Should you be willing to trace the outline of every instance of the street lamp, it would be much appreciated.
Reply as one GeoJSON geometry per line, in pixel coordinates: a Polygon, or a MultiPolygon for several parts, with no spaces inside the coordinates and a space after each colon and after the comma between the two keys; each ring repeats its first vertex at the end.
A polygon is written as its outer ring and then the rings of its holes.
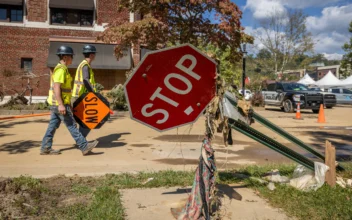
{"type": "Polygon", "coordinates": [[[246,45],[244,42],[242,51],[243,55],[243,68],[242,83],[242,92],[244,98],[245,96],[245,78],[246,78],[245,74],[246,60],[247,53],[246,49],[246,45]]]}

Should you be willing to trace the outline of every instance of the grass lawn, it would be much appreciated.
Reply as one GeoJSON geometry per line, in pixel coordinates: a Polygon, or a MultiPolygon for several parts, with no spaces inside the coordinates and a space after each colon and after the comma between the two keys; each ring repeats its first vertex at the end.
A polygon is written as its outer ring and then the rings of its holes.
{"type": "MultiPolygon", "coordinates": [[[[126,174],[116,175],[109,174],[99,177],[67,177],[61,176],[45,179],[36,179],[29,177],[23,177],[0,180],[0,219],[17,218],[48,219],[126,219],[119,189],[138,188],[146,188],[180,186],[191,186],[194,176],[194,172],[172,171],[161,171],[153,173],[126,174]],[[151,181],[144,184],[148,178],[155,178],[151,181]]],[[[272,165],[270,166],[250,166],[229,172],[219,172],[217,178],[217,183],[225,184],[236,183],[242,183],[256,191],[258,195],[266,199],[271,205],[283,209],[290,216],[294,216],[299,219],[351,219],[352,213],[352,189],[344,189],[338,186],[333,189],[325,185],[315,192],[301,192],[288,186],[278,185],[274,191],[270,191],[265,185],[261,185],[248,179],[244,181],[233,176],[235,172],[258,177],[273,169],[279,169],[282,175],[291,175],[295,167],[291,165],[272,165]]],[[[340,174],[347,178],[352,178],[352,163],[344,165],[349,169],[345,172],[340,174]]]]}

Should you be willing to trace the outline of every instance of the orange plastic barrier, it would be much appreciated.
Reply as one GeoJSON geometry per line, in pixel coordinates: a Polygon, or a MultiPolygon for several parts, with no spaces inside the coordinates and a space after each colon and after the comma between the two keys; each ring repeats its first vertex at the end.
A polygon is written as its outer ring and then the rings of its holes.
{"type": "Polygon", "coordinates": [[[8,117],[0,117],[0,120],[7,120],[14,119],[25,118],[32,117],[43,116],[50,115],[50,112],[46,113],[35,114],[23,115],[19,115],[8,117]]]}

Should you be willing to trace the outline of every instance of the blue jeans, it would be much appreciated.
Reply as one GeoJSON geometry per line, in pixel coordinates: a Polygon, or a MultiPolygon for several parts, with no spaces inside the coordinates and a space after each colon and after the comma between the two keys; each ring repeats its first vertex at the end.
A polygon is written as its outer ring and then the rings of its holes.
{"type": "Polygon", "coordinates": [[[75,119],[74,119],[72,111],[70,105],[65,105],[66,109],[66,114],[64,115],[60,114],[58,110],[58,106],[52,106],[50,107],[51,111],[51,116],[47,130],[44,137],[42,141],[41,151],[44,151],[46,149],[51,149],[52,147],[53,142],[53,138],[57,129],[58,129],[62,121],[63,121],[70,133],[73,138],[81,151],[84,151],[86,148],[88,143],[84,136],[81,133],[77,128],[75,119]]]}

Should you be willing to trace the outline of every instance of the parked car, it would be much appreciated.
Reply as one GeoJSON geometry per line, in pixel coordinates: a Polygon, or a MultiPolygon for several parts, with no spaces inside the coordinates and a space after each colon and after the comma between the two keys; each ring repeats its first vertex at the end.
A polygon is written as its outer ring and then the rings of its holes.
{"type": "MultiPolygon", "coordinates": [[[[251,99],[253,95],[251,91],[246,89],[245,90],[245,97],[244,95],[245,99],[246,101],[247,99],[247,101],[251,99]]],[[[239,90],[239,93],[243,95],[242,90],[239,90]]]]}
{"type": "MultiPolygon", "coordinates": [[[[322,93],[315,91],[310,91],[308,87],[302,84],[296,83],[274,82],[268,84],[267,88],[262,90],[265,105],[274,106],[280,107],[283,111],[288,112],[294,112],[297,106],[297,103],[300,102],[300,109],[311,109],[315,113],[319,113],[320,105],[324,103],[324,97],[322,93]]],[[[327,101],[331,101],[328,99],[333,99],[336,97],[330,96],[326,96],[327,101]]]]}
{"type": "Polygon", "coordinates": [[[335,95],[336,97],[337,104],[352,104],[352,91],[348,89],[326,89],[325,88],[324,93],[331,93],[335,95]]]}
{"type": "Polygon", "coordinates": [[[330,92],[324,92],[319,88],[309,88],[310,91],[315,91],[323,94],[324,96],[324,106],[327,108],[333,108],[337,103],[337,99],[336,95],[330,92]]]}

